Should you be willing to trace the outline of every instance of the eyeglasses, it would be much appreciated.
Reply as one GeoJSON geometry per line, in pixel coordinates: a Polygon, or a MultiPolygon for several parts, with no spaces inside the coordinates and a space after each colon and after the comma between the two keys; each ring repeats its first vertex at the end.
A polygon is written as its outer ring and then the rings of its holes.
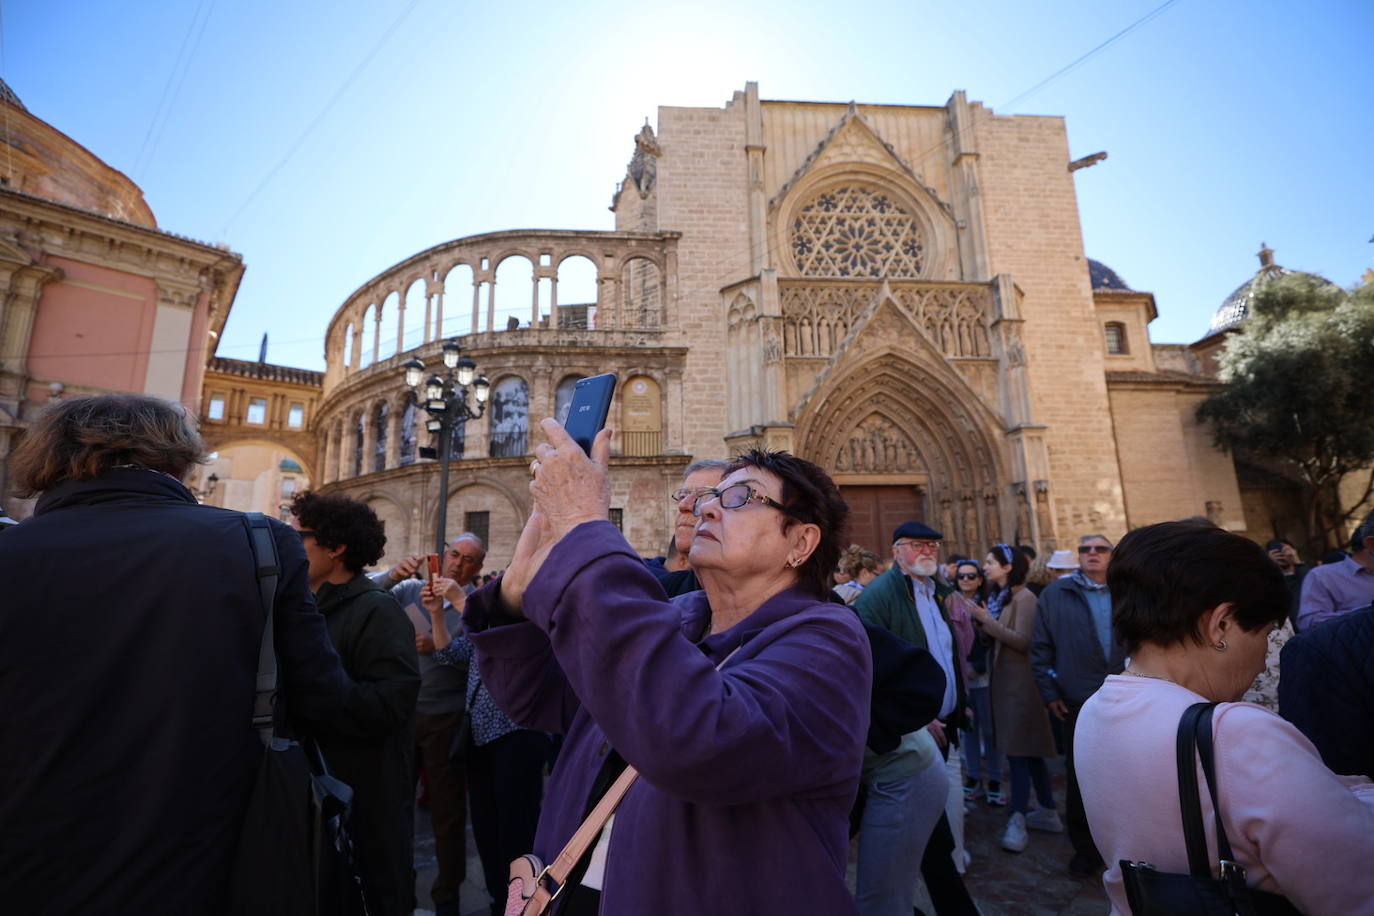
{"type": "Polygon", "coordinates": [[[1081,545],[1076,549],[1080,555],[1085,555],[1090,553],[1105,554],[1110,553],[1112,548],[1105,545],[1081,545]]]}
{"type": "Polygon", "coordinates": [[[957,578],[961,580],[976,580],[981,578],[981,575],[977,573],[959,573],[957,578]]]}
{"type": "Polygon", "coordinates": [[[907,547],[918,553],[938,554],[939,548],[939,541],[923,541],[899,540],[893,545],[900,547],[907,547]]]}
{"type": "Polygon", "coordinates": [[[679,503],[688,498],[698,496],[712,491],[711,487],[684,488],[675,489],[670,495],[670,500],[675,503],[679,503]]]}
{"type": "Polygon", "coordinates": [[[728,510],[741,508],[750,502],[756,502],[774,508],[787,514],[792,514],[788,507],[755,490],[748,483],[739,483],[720,489],[706,488],[693,498],[691,506],[692,514],[697,517],[701,516],[704,505],[715,499],[719,499],[721,508],[728,510]]]}

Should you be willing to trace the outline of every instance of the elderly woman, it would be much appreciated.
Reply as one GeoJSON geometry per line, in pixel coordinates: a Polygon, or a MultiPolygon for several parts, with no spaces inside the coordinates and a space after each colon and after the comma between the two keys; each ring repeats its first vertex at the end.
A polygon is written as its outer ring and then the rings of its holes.
{"type": "Polygon", "coordinates": [[[693,509],[700,520],[689,557],[704,589],[669,600],[607,517],[609,432],[597,436],[590,461],[557,423],[545,419],[532,485],[536,505],[504,578],[469,597],[466,615],[484,681],[499,704],[522,726],[567,733],[540,818],[534,853],[550,862],[627,763],[641,774],[593,849],[573,871],[556,904],[558,914],[853,913],[856,907],[845,886],[848,815],[856,794],[868,721],[872,672],[868,641],[855,613],[827,599],[847,510],[834,484],[820,468],[785,453],[754,451],[739,458],[716,487],[697,495],[693,509]]]}
{"type": "MultiPolygon", "coordinates": [[[[1150,525],[1127,534],[1116,549],[1107,574],[1114,604],[1113,626],[1132,657],[1122,675],[1111,676],[1081,709],[1075,736],[1079,779],[1092,836],[1110,867],[1103,878],[1115,914],[1129,914],[1119,861],[1147,861],[1164,873],[1188,873],[1175,760],[1176,734],[1182,713],[1196,702],[1215,702],[1213,730],[1221,822],[1249,887],[1284,896],[1302,912],[1313,914],[1369,913],[1374,894],[1374,814],[1351,789],[1367,779],[1336,776],[1324,766],[1315,748],[1297,729],[1266,708],[1238,701],[1264,666],[1270,630],[1287,619],[1289,599],[1280,572],[1258,544],[1218,528],[1185,522],[1150,525]]],[[[1212,802],[1199,774],[1202,814],[1209,840],[1209,858],[1216,863],[1212,802]]]]}

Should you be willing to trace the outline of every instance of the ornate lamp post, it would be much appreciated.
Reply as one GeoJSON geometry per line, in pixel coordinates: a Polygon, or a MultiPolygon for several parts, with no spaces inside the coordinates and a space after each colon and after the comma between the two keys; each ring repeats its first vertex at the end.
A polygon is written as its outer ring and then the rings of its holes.
{"type": "Polygon", "coordinates": [[[203,485],[201,489],[197,490],[195,494],[202,504],[212,496],[220,479],[217,474],[211,473],[208,477],[203,480],[203,485]]]}
{"type": "Polygon", "coordinates": [[[462,355],[462,349],[454,338],[442,345],[442,359],[447,371],[444,376],[435,374],[424,380],[425,366],[418,358],[413,358],[403,365],[405,383],[417,391],[417,403],[425,409],[430,417],[426,424],[427,431],[439,434],[439,460],[440,464],[439,509],[436,536],[436,552],[442,555],[446,546],[448,475],[453,430],[459,424],[482,416],[491,386],[485,376],[476,376],[476,365],[473,360],[462,355]],[[470,406],[468,400],[469,387],[475,398],[475,406],[470,406]]]}

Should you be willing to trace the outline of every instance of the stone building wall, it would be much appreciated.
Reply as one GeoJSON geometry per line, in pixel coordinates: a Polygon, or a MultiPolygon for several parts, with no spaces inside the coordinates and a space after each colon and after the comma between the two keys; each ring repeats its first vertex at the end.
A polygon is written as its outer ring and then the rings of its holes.
{"type": "Polygon", "coordinates": [[[1096,530],[1118,537],[1126,529],[1123,492],[1108,406],[1100,325],[1093,306],[1063,120],[1049,117],[1004,117],[978,112],[976,131],[989,257],[993,274],[1010,274],[1024,294],[1021,304],[1027,370],[1034,421],[1045,426],[1059,531],[1065,539],[1096,530]]]}
{"type": "Polygon", "coordinates": [[[662,150],[656,187],[657,229],[671,226],[683,235],[678,247],[678,325],[674,332],[679,345],[687,348],[681,387],[683,406],[682,442],[685,452],[698,457],[725,457],[726,406],[733,393],[727,388],[725,368],[725,323],[718,292],[724,284],[749,275],[747,220],[745,209],[744,111],[740,93],[723,109],[659,108],[659,144],[662,150]]]}

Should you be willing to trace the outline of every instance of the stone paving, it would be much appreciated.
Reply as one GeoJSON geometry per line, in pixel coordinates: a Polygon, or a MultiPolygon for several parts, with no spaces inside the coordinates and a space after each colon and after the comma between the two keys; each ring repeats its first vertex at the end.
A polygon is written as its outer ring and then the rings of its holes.
{"type": "MultiPolygon", "coordinates": [[[[1006,807],[991,807],[981,800],[965,811],[965,848],[972,858],[964,879],[983,916],[1105,916],[1111,909],[1099,878],[1081,880],[1070,875],[1066,866],[1073,851],[1066,835],[1031,831],[1029,847],[1019,855],[1003,851],[999,844],[1008,814],[1006,807]]],[[[421,908],[432,909],[428,891],[435,877],[434,842],[427,809],[417,808],[415,850],[417,893],[421,908]]],[[[486,916],[488,902],[474,840],[469,827],[467,835],[467,881],[463,884],[460,905],[462,916],[486,916]]],[[[1062,760],[1049,761],[1055,796],[1062,813],[1064,793],[1062,760]]],[[[918,902],[926,913],[934,915],[923,890],[918,902]]],[[[851,882],[856,847],[852,844],[850,858],[851,882]]]]}

